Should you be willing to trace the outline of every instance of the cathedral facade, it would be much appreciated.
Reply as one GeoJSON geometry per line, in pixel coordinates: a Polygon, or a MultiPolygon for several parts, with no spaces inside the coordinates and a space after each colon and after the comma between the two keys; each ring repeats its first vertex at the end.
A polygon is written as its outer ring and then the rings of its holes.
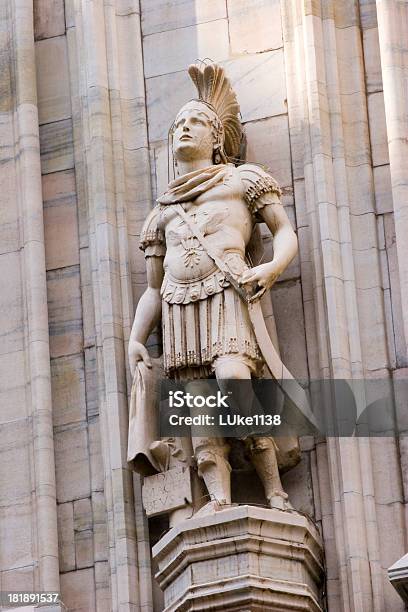
{"type": "MultiPolygon", "coordinates": [[[[397,0],[2,0],[0,8],[0,341],[0,575],[1,592],[58,592],[61,596],[60,610],[80,612],[158,612],[175,609],[281,610],[270,607],[211,608],[210,601],[182,609],[166,604],[153,574],[158,571],[150,550],[162,540],[163,522],[147,518],[142,501],[142,479],[127,461],[129,399],[132,385],[127,350],[136,306],[146,287],[145,260],[139,245],[143,223],[170,180],[169,130],[180,107],[195,94],[186,66],[208,58],[224,67],[236,92],[247,142],[246,158],[267,167],[282,189],[281,200],[297,236],[300,251],[273,288],[265,321],[278,334],[281,359],[298,380],[385,381],[393,396],[399,435],[363,436],[305,436],[300,439],[301,461],[281,477],[294,507],[312,521],[324,552],[322,578],[314,609],[332,612],[403,612],[406,605],[389,580],[388,569],[407,553],[408,455],[405,385],[408,365],[408,5],[397,0]]],[[[252,478],[250,471],[235,482],[235,502],[242,505],[252,478]]],[[[266,256],[271,259],[273,238],[261,228],[266,256]]],[[[160,333],[148,340],[151,354],[160,352],[160,333]]]]}

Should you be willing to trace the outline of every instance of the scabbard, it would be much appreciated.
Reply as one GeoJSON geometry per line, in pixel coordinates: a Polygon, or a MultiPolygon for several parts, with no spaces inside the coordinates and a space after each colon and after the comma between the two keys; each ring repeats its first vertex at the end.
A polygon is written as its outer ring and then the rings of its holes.
{"type": "Polygon", "coordinates": [[[320,429],[315,416],[311,409],[308,397],[306,392],[282,362],[278,353],[269,335],[262,312],[261,306],[259,301],[248,302],[248,310],[250,319],[257,342],[265,362],[271,374],[289,402],[302,413],[303,417],[307,419],[316,430],[320,429]]]}

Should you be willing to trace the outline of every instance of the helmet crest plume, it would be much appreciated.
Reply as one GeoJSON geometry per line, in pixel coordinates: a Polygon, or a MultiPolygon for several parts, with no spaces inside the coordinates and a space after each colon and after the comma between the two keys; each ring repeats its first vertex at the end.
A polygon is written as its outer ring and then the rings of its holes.
{"type": "Polygon", "coordinates": [[[195,64],[189,65],[188,72],[198,92],[199,99],[212,108],[222,123],[224,131],[224,151],[227,157],[234,158],[238,156],[240,150],[242,135],[242,128],[239,116],[240,108],[235,94],[223,68],[217,64],[211,63],[202,68],[195,64]]]}

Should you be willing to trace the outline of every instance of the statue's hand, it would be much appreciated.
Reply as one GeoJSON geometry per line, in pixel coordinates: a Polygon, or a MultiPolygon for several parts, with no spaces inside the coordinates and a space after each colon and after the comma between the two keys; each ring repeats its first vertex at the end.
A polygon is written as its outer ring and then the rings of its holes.
{"type": "Polygon", "coordinates": [[[130,340],[128,350],[130,370],[133,379],[135,371],[137,362],[142,361],[148,368],[152,367],[151,359],[148,352],[146,348],[142,343],[135,341],[130,340]]]}
{"type": "Polygon", "coordinates": [[[240,284],[245,285],[255,284],[255,294],[251,297],[250,302],[261,298],[264,293],[271,288],[282,272],[281,267],[274,261],[259,265],[244,272],[241,277],[240,284]]]}

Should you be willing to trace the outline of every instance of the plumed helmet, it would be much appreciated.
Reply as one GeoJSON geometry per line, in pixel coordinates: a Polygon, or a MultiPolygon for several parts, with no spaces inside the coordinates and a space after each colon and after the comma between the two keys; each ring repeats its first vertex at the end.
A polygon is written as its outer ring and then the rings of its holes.
{"type": "Polygon", "coordinates": [[[229,158],[237,158],[239,155],[243,136],[243,132],[239,114],[240,108],[235,94],[229,80],[225,74],[224,68],[216,64],[212,63],[207,65],[203,68],[199,65],[193,64],[189,66],[188,72],[198,92],[198,99],[203,102],[215,112],[222,124],[224,132],[224,153],[229,158]]]}

